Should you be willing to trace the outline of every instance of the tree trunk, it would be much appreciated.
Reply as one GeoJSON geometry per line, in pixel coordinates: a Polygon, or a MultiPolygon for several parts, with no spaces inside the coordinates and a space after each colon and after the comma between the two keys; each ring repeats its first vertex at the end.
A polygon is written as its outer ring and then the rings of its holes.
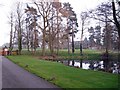
{"type": "Polygon", "coordinates": [[[82,29],[80,41],[80,53],[81,57],[83,54],[82,49],[83,49],[82,45],[83,41],[82,43],[83,35],[84,25],[84,21],[82,21],[82,29]]]}
{"type": "Polygon", "coordinates": [[[34,23],[35,21],[34,26],[34,55],[36,53],[37,43],[38,42],[37,37],[36,24],[35,15],[34,18],[34,23]]]}
{"type": "Polygon", "coordinates": [[[11,12],[11,28],[10,35],[10,39],[9,50],[9,54],[11,54],[13,48],[12,44],[13,34],[13,17],[11,12]]]}
{"type": "MultiPolygon", "coordinates": [[[[52,35],[50,31],[51,28],[49,28],[49,47],[51,55],[53,55],[53,39],[52,35]]],[[[52,29],[53,29],[53,28],[52,27],[52,29]]]]}
{"type": "Polygon", "coordinates": [[[69,34],[68,36],[68,54],[70,54],[70,50],[69,39],[69,34]]]}
{"type": "Polygon", "coordinates": [[[72,51],[73,55],[75,50],[74,49],[74,32],[72,28],[72,51]]]}
{"type": "MultiPolygon", "coordinates": [[[[113,1],[112,3],[113,15],[113,16],[115,23],[116,26],[118,31],[119,39],[120,41],[120,24],[118,20],[117,19],[116,14],[115,3],[113,1]]],[[[119,3],[120,5],[120,2],[119,3]]]]}
{"type": "Polygon", "coordinates": [[[57,9],[57,56],[59,53],[59,28],[58,19],[58,15],[59,13],[57,9]]]}
{"type": "Polygon", "coordinates": [[[45,29],[43,32],[43,36],[42,47],[42,55],[45,56],[45,29]]]}
{"type": "Polygon", "coordinates": [[[19,19],[19,23],[18,36],[18,50],[19,54],[21,54],[22,46],[22,34],[21,36],[22,31],[20,21],[19,19]]]}
{"type": "Polygon", "coordinates": [[[29,33],[27,29],[27,50],[30,51],[29,48],[30,50],[29,43],[29,33]]]}
{"type": "Polygon", "coordinates": [[[80,68],[82,68],[82,64],[83,60],[81,58],[80,60],[80,68]]]}
{"type": "Polygon", "coordinates": [[[83,55],[82,50],[82,42],[81,40],[80,47],[80,56],[82,56],[83,55]]]}
{"type": "Polygon", "coordinates": [[[27,27],[29,27],[27,25],[27,21],[26,23],[26,27],[27,35],[27,50],[30,51],[29,48],[30,50],[29,43],[29,39],[30,33],[27,27]]]}
{"type": "Polygon", "coordinates": [[[107,18],[107,14],[105,12],[105,27],[106,31],[105,34],[106,42],[105,40],[106,44],[105,43],[106,54],[108,51],[109,41],[110,39],[108,37],[109,32],[108,29],[108,25],[107,18]]]}
{"type": "Polygon", "coordinates": [[[21,17],[20,13],[21,15],[20,10],[20,3],[18,3],[17,9],[18,21],[18,53],[21,54],[22,46],[22,27],[21,21],[21,17]]]}

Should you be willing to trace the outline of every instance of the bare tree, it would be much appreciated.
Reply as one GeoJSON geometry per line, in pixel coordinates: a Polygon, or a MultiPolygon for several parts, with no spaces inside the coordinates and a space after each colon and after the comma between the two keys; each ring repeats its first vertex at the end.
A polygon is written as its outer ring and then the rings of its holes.
{"type": "Polygon", "coordinates": [[[81,18],[81,23],[82,29],[81,27],[81,32],[80,45],[80,55],[83,55],[82,50],[82,41],[84,32],[86,28],[86,24],[88,24],[87,20],[88,22],[88,13],[86,12],[82,12],[80,16],[81,18]]]}
{"type": "Polygon", "coordinates": [[[61,2],[60,4],[59,0],[57,1],[59,2],[54,2],[53,1],[52,6],[55,7],[57,14],[56,12],[57,16],[56,14],[57,20],[57,56],[59,52],[59,35],[60,31],[59,26],[59,11],[61,7],[61,2]]]}
{"type": "Polygon", "coordinates": [[[51,54],[53,54],[55,47],[57,50],[56,54],[57,54],[58,56],[60,44],[60,39],[61,27],[60,29],[61,25],[61,20],[62,20],[60,16],[58,16],[58,11],[52,6],[51,14],[49,18],[49,31],[48,29],[49,35],[48,33],[49,37],[49,41],[48,39],[49,45],[49,49],[50,47],[51,54]],[[58,46],[58,44],[59,44],[59,45],[58,46]]]}
{"type": "Polygon", "coordinates": [[[31,42],[31,47],[33,54],[36,52],[36,48],[38,47],[38,30],[36,29],[37,23],[37,19],[38,15],[37,14],[37,10],[35,8],[31,7],[30,8],[27,4],[27,9],[25,9],[25,12],[27,16],[26,21],[26,25],[29,24],[27,25],[29,26],[25,26],[29,28],[26,28],[27,32],[27,38],[28,50],[29,48],[29,38],[31,42]],[[31,39],[30,37],[31,35],[31,39]],[[33,51],[33,49],[34,49],[34,50],[33,51]]]}
{"type": "Polygon", "coordinates": [[[10,31],[10,36],[9,49],[9,53],[11,54],[13,47],[13,12],[11,12],[10,15],[9,19],[10,19],[9,23],[10,23],[11,30],[10,31]]]}
{"type": "Polygon", "coordinates": [[[46,30],[47,30],[49,25],[48,18],[50,14],[51,8],[50,10],[51,6],[51,3],[47,2],[35,2],[33,3],[37,6],[38,12],[39,13],[41,17],[40,18],[42,22],[41,21],[38,27],[40,28],[42,32],[42,37],[43,35],[42,40],[42,55],[45,56],[45,44],[46,30]]]}
{"type": "Polygon", "coordinates": [[[23,18],[22,5],[20,2],[17,2],[16,6],[17,4],[16,8],[15,15],[15,30],[17,34],[18,50],[18,53],[21,54],[22,46],[22,35],[23,29],[22,28],[24,20],[23,18]]]}

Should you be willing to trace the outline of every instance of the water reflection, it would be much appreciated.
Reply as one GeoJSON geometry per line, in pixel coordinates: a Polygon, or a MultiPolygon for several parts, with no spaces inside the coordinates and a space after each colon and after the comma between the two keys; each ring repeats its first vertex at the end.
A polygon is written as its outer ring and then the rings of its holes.
{"type": "Polygon", "coordinates": [[[105,67],[106,69],[105,63],[104,65],[104,61],[98,61],[88,60],[84,60],[83,59],[82,64],[81,66],[81,61],[79,60],[59,60],[61,61],[57,61],[59,62],[69,66],[73,66],[77,68],[88,69],[93,70],[104,71],[108,72],[113,73],[120,74],[120,63],[118,62],[110,61],[107,66],[107,71],[106,71],[105,67]]]}

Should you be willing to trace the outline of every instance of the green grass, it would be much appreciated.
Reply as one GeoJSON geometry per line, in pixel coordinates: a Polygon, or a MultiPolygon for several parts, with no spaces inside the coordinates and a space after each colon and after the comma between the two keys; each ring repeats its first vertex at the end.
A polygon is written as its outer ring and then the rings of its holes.
{"type": "MultiPolygon", "coordinates": [[[[74,60],[72,59],[77,60],[82,60],[80,59],[85,60],[101,60],[101,54],[106,51],[100,50],[95,50],[87,49],[83,49],[83,56],[80,55],[80,53],[79,49],[75,49],[75,53],[74,54],[70,53],[69,55],[67,49],[61,49],[60,51],[59,49],[59,54],[55,56],[57,56],[57,59],[62,60],[74,60]]],[[[111,59],[116,60],[118,60],[118,53],[116,52],[111,52],[110,50],[111,59]]],[[[42,54],[42,50],[40,49],[38,50],[37,50],[36,54],[33,56],[40,57],[42,54]]],[[[31,57],[32,53],[27,51],[28,50],[22,50],[22,54],[25,55],[30,55],[31,57]]],[[[50,56],[50,51],[48,50],[46,50],[46,56],[50,56]]]]}
{"type": "MultiPolygon", "coordinates": [[[[83,52],[83,56],[80,56],[80,52],[79,49],[76,49],[74,54],[70,53],[71,54],[68,54],[67,49],[62,49],[64,50],[60,50],[58,55],[57,56],[58,59],[63,59],[61,60],[65,59],[63,60],[69,60],[73,59],[77,60],[75,59],[80,60],[80,59],[87,60],[100,60],[100,56],[102,52],[100,51],[94,50],[84,49],[83,52]]],[[[30,55],[33,53],[26,51],[28,50],[24,50],[23,49],[22,54],[26,55],[30,55]]],[[[37,50],[36,54],[33,56],[41,56],[42,55],[41,52],[43,50],[37,50]]],[[[50,56],[50,51],[48,50],[46,50],[46,56],[50,56]]]]}
{"type": "Polygon", "coordinates": [[[53,83],[62,88],[117,88],[118,86],[118,75],[114,74],[112,74],[104,72],[97,71],[87,70],[80,69],[67,66],[64,65],[60,63],[48,61],[42,60],[40,60],[29,55],[28,56],[26,55],[21,55],[17,56],[6,56],[15,63],[21,66],[30,72],[36,74],[36,75],[45,79],[53,83]],[[26,67],[24,66],[28,65],[28,67],[26,67]]]}

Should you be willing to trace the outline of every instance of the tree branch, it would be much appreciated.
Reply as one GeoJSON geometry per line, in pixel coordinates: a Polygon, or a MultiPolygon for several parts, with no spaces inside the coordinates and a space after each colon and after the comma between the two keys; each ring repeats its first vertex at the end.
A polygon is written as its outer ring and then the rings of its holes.
{"type": "Polygon", "coordinates": [[[117,19],[116,14],[115,3],[113,1],[112,3],[113,15],[113,16],[115,23],[116,26],[118,31],[119,38],[120,40],[120,24],[117,19]]]}

